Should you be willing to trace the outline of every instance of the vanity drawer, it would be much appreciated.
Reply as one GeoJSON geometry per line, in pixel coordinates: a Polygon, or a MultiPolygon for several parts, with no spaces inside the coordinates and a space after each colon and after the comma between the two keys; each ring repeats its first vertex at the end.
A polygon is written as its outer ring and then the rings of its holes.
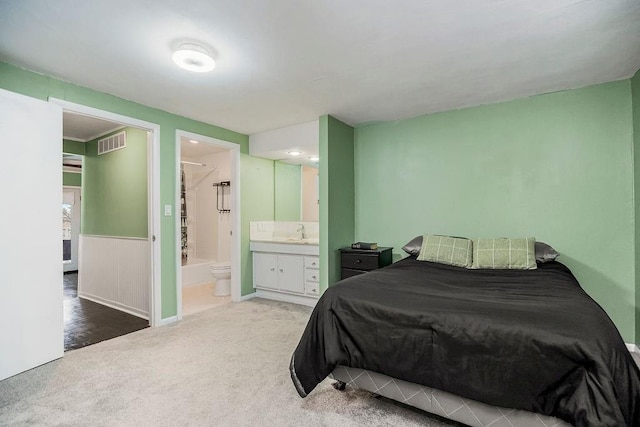
{"type": "Polygon", "coordinates": [[[304,259],[304,261],[305,267],[310,268],[319,268],[319,257],[310,257],[306,256],[304,259]]]}
{"type": "Polygon", "coordinates": [[[319,296],[319,283],[315,282],[307,282],[309,281],[305,282],[305,294],[308,295],[315,296],[319,296]]]}
{"type": "Polygon", "coordinates": [[[319,270],[315,269],[305,269],[305,281],[310,282],[319,282],[319,270]]]}
{"type": "Polygon", "coordinates": [[[379,268],[379,257],[377,253],[370,254],[354,253],[346,253],[342,252],[341,255],[341,268],[348,268],[360,270],[374,270],[379,268]]]}

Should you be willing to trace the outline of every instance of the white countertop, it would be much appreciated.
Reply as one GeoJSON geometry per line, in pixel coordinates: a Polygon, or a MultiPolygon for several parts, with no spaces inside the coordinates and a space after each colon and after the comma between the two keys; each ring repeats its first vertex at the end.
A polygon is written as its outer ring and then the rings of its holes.
{"type": "Polygon", "coordinates": [[[250,250],[258,252],[267,252],[282,253],[304,255],[319,255],[319,246],[318,239],[300,239],[272,238],[268,240],[250,240],[250,250]]]}
{"type": "Polygon", "coordinates": [[[255,242],[278,243],[287,244],[306,245],[319,245],[319,238],[311,238],[303,239],[288,237],[269,237],[271,238],[259,239],[251,239],[251,242],[255,242]]]}

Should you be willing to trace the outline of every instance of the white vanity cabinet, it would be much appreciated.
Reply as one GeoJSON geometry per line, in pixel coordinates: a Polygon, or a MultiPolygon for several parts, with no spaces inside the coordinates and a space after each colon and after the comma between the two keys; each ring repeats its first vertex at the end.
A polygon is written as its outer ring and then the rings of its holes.
{"type": "Polygon", "coordinates": [[[254,288],[278,289],[278,280],[277,275],[278,261],[278,257],[276,254],[255,252],[253,255],[253,278],[254,288]]]}
{"type": "Polygon", "coordinates": [[[253,259],[253,284],[259,297],[279,300],[313,306],[319,297],[319,259],[318,255],[319,249],[317,245],[290,244],[263,242],[250,242],[253,259]]]}

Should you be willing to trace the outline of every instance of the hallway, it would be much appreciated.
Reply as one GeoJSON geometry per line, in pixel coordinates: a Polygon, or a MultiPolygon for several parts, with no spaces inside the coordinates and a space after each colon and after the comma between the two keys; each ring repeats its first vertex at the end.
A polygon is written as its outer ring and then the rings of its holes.
{"type": "Polygon", "coordinates": [[[80,348],[123,335],[149,327],[149,321],[133,315],[78,297],[77,292],[78,272],[63,274],[64,286],[64,350],[67,351],[80,348]]]}

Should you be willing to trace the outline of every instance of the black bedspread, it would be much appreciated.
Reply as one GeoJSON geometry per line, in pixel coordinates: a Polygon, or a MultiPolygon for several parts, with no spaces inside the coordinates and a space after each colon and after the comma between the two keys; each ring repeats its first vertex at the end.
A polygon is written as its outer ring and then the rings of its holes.
{"type": "Polygon", "coordinates": [[[338,365],[361,368],[432,387],[492,405],[526,410],[554,416],[577,426],[640,426],[640,373],[616,328],[605,312],[583,290],[567,267],[557,262],[543,264],[536,270],[471,270],[407,258],[389,267],[346,279],[329,288],[319,301],[292,358],[290,368],[293,382],[303,398],[338,365]]]}

